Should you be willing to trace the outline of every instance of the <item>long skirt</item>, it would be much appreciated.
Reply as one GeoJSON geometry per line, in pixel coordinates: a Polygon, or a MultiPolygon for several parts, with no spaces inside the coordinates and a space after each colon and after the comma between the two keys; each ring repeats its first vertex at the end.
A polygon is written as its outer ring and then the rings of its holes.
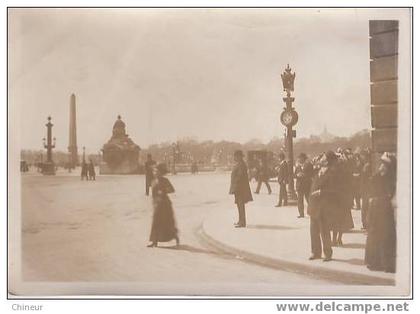
{"type": "Polygon", "coordinates": [[[395,272],[396,264],[396,229],[392,204],[388,197],[383,197],[379,198],[372,198],[368,214],[368,232],[366,244],[365,258],[365,262],[368,268],[372,270],[377,270],[389,272],[395,272]]]}
{"type": "Polygon", "coordinates": [[[338,204],[338,209],[336,215],[336,220],[335,231],[345,232],[350,230],[354,228],[354,223],[351,210],[352,206],[353,198],[348,194],[347,194],[343,196],[338,204]]]}
{"type": "Polygon", "coordinates": [[[175,221],[174,214],[171,202],[168,197],[161,197],[163,198],[154,201],[154,209],[153,218],[150,236],[150,242],[167,242],[177,238],[178,232],[175,221]]]}

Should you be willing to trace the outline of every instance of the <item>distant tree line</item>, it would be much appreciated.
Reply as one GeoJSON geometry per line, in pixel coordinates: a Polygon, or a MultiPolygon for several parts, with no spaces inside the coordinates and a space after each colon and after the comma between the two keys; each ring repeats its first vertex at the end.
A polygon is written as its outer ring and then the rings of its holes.
{"type": "MultiPolygon", "coordinates": [[[[203,164],[230,165],[233,161],[233,151],[240,149],[245,152],[255,150],[265,150],[277,153],[284,150],[284,138],[275,137],[266,144],[257,139],[253,139],[243,144],[230,141],[201,141],[191,138],[184,138],[179,140],[175,143],[169,142],[165,142],[151,145],[147,148],[140,151],[139,163],[143,164],[146,159],[147,154],[151,153],[154,159],[161,162],[173,162],[174,158],[176,163],[192,163],[193,161],[203,164]]],[[[350,148],[354,150],[366,148],[371,146],[370,134],[368,130],[362,130],[349,137],[336,137],[327,142],[323,142],[319,136],[311,136],[307,138],[299,138],[294,141],[294,152],[295,156],[303,152],[310,156],[313,156],[329,150],[335,150],[339,147],[344,148],[350,148]]],[[[45,150],[21,150],[21,159],[30,164],[35,164],[46,158],[45,150]]],[[[53,150],[53,156],[54,162],[59,166],[65,167],[69,159],[68,153],[63,151],[53,150]]],[[[86,160],[92,159],[97,165],[100,161],[99,154],[86,155],[86,160]]],[[[82,160],[81,153],[78,160],[82,160]]]]}
{"type": "MultiPolygon", "coordinates": [[[[186,138],[177,141],[179,152],[174,149],[174,143],[167,142],[159,144],[151,145],[148,148],[141,151],[140,156],[142,163],[145,159],[147,154],[151,153],[154,159],[160,161],[172,162],[175,155],[175,162],[187,162],[195,161],[199,163],[210,164],[219,164],[223,165],[232,163],[234,151],[240,149],[245,152],[255,150],[265,150],[277,153],[285,150],[284,145],[284,139],[275,137],[266,144],[257,139],[253,139],[243,144],[229,141],[204,141],[200,142],[194,139],[186,138]]],[[[314,156],[326,151],[331,150],[335,151],[338,147],[345,148],[350,148],[353,150],[358,150],[371,147],[370,131],[362,130],[349,137],[335,137],[327,142],[323,142],[319,136],[312,135],[308,138],[300,138],[294,141],[294,154],[297,155],[303,152],[310,156],[314,156]]]]}

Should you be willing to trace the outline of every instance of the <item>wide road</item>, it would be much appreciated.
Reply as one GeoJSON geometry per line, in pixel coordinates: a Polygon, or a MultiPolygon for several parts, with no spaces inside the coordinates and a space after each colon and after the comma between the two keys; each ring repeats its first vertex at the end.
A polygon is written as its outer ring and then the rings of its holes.
{"type": "MultiPolygon", "coordinates": [[[[22,263],[23,279],[28,281],[93,282],[131,282],[136,284],[134,292],[142,294],[275,294],[278,285],[301,286],[326,284],[326,281],[248,263],[233,256],[221,253],[205,244],[198,234],[200,225],[210,211],[226,210],[227,206],[234,206],[232,197],[227,194],[230,176],[225,173],[181,174],[169,177],[177,192],[171,195],[180,232],[181,246],[175,249],[173,242],[157,248],[147,248],[152,213],[151,198],[144,195],[144,176],[98,176],[96,181],[80,181],[79,177],[62,174],[55,176],[42,176],[34,174],[22,174],[22,263]]],[[[121,293],[129,291],[122,289],[121,293]]]]}

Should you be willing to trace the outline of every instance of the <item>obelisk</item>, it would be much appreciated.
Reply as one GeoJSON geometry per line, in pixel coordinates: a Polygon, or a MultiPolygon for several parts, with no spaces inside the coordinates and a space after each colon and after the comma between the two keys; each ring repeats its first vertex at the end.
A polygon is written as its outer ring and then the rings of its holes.
{"type": "Polygon", "coordinates": [[[73,93],[70,97],[70,110],[69,131],[69,144],[68,148],[69,154],[69,167],[71,168],[75,168],[79,163],[78,159],[77,144],[76,122],[76,98],[74,94],[73,93]]]}

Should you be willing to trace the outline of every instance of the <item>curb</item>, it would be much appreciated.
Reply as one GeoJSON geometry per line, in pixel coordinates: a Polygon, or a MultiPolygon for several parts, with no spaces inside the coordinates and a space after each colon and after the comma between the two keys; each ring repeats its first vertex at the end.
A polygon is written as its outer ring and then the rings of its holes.
{"type": "Polygon", "coordinates": [[[344,284],[357,285],[366,285],[395,286],[395,280],[386,278],[345,271],[339,271],[322,267],[315,266],[311,266],[295,262],[282,259],[276,259],[262,255],[257,254],[244,250],[238,249],[223,243],[215,239],[205,231],[204,222],[200,228],[198,233],[201,238],[211,246],[225,253],[236,256],[245,261],[264,266],[276,269],[299,274],[316,278],[344,284]]]}

